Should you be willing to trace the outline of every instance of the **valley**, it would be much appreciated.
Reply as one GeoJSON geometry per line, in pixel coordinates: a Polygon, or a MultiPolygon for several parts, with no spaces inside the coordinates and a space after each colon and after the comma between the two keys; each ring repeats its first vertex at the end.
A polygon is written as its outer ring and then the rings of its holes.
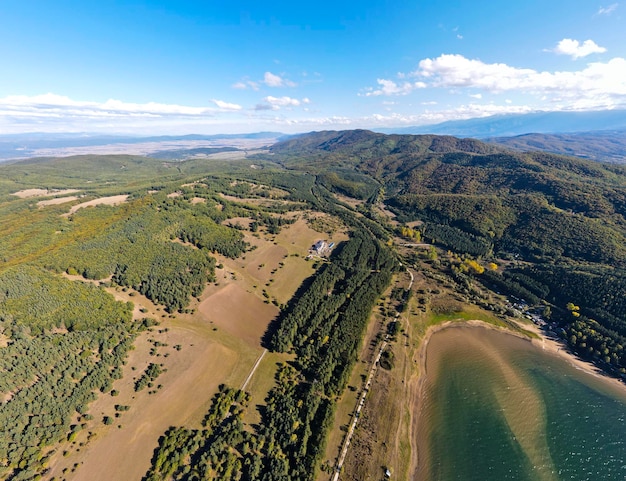
{"type": "MultiPolygon", "coordinates": [[[[449,426],[427,400],[448,384],[447,354],[468,362],[479,351],[517,393],[498,393],[496,407],[486,402],[484,416],[525,399],[538,424],[526,429],[517,412],[507,413],[494,438],[507,426],[521,442],[507,457],[538,464],[552,439],[544,434],[553,409],[538,370],[531,381],[496,346],[519,343],[546,366],[576,364],[613,377],[579,382],[607,392],[618,417],[626,370],[623,283],[626,278],[626,171],[623,167],[540,153],[517,153],[473,140],[433,136],[387,136],[366,131],[318,132],[290,139],[245,157],[203,156],[176,161],[123,155],[98,155],[25,161],[0,166],[0,214],[4,231],[0,248],[0,388],[3,423],[13,427],[0,438],[0,477],[13,480],[170,479],[331,480],[347,429],[381,344],[386,341],[338,479],[382,479],[388,470],[393,479],[479,479],[480,474],[462,476],[441,453],[455,440],[438,440],[472,417],[468,414],[449,426]],[[478,346],[485,325],[493,332],[491,344],[478,346]],[[554,351],[563,358],[542,361],[554,351]]],[[[577,469],[564,458],[554,462],[567,473],[577,469]]],[[[618,436],[623,428],[617,423],[607,436],[618,436]]],[[[626,448],[616,443],[616,457],[626,448]]]]}

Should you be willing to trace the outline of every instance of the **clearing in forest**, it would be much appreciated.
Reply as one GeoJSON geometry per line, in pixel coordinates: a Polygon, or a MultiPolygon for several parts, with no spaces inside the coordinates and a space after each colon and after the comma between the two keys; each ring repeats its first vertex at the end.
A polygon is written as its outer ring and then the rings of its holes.
{"type": "Polygon", "coordinates": [[[26,189],[10,194],[22,198],[42,197],[51,196],[60,196],[78,192],[81,190],[75,189],[51,190],[47,189],[33,188],[31,189],[26,189]]]}
{"type": "Polygon", "coordinates": [[[222,329],[234,336],[245,341],[254,347],[259,346],[261,338],[266,329],[269,322],[276,317],[279,311],[275,305],[265,303],[253,293],[247,291],[239,285],[234,283],[226,286],[210,296],[199,305],[199,312],[206,319],[212,321],[218,329],[222,329]]]}
{"type": "Polygon", "coordinates": [[[69,212],[61,216],[67,217],[82,208],[94,206],[99,205],[105,205],[114,206],[123,203],[128,199],[128,195],[123,194],[114,196],[104,197],[96,199],[72,206],[69,212]]]}

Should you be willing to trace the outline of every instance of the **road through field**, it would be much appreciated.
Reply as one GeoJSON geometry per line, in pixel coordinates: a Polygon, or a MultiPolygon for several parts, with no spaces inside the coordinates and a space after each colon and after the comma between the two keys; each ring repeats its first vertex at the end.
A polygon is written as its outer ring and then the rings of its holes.
{"type": "MultiPolygon", "coordinates": [[[[346,436],[344,442],[332,479],[332,481],[337,481],[344,463],[361,411],[365,403],[365,399],[370,387],[373,378],[377,370],[380,359],[388,343],[386,338],[381,345],[376,357],[373,362],[369,372],[366,384],[358,400],[354,415],[346,436]]],[[[414,277],[411,271],[407,269],[411,279],[407,290],[410,290],[414,281],[414,277]]],[[[397,322],[400,313],[396,313],[395,320],[397,322]]]]}

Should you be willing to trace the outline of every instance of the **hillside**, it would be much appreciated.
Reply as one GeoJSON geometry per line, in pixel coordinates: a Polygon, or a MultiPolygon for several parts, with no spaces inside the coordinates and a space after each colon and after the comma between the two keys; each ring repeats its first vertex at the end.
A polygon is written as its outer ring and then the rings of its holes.
{"type": "Polygon", "coordinates": [[[396,211],[401,221],[409,222],[418,219],[428,222],[433,236],[435,231],[454,248],[466,243],[471,254],[521,255],[528,260],[555,259],[566,257],[581,261],[604,262],[624,266],[626,255],[626,168],[540,152],[518,153],[470,139],[430,136],[391,136],[364,131],[316,133],[272,146],[273,158],[288,167],[321,172],[331,189],[346,194],[371,190],[375,185],[384,188],[386,204],[396,211]],[[337,178],[326,171],[337,172],[337,178]]]}
{"type": "Polygon", "coordinates": [[[568,155],[604,162],[626,163],[626,131],[622,130],[614,131],[582,132],[567,134],[525,134],[513,137],[497,137],[483,139],[487,142],[498,144],[519,151],[542,151],[559,154],[568,155]]]}
{"type": "Polygon", "coordinates": [[[481,279],[487,284],[536,304],[544,302],[552,306],[552,317],[563,326],[573,347],[583,354],[602,361],[607,366],[626,368],[623,349],[626,339],[626,304],[621,287],[626,280],[626,167],[541,152],[514,152],[475,140],[447,137],[386,135],[364,131],[315,133],[272,146],[273,159],[290,168],[316,172],[326,187],[339,194],[353,196],[367,192],[372,206],[381,201],[396,214],[396,221],[418,225],[416,236],[457,253],[507,264],[511,267],[501,272],[485,272],[481,279]],[[593,296],[584,293],[593,289],[593,296]]]}

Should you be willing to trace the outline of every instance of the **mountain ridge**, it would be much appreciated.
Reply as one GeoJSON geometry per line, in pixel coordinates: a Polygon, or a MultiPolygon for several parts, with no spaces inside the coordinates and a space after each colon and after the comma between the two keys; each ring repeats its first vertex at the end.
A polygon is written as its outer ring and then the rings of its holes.
{"type": "Polygon", "coordinates": [[[591,111],[544,111],[521,114],[505,114],[461,120],[454,120],[428,125],[374,129],[382,133],[411,134],[433,134],[483,138],[521,135],[529,133],[561,133],[584,132],[602,130],[626,130],[626,110],[617,110],[591,111]]]}

